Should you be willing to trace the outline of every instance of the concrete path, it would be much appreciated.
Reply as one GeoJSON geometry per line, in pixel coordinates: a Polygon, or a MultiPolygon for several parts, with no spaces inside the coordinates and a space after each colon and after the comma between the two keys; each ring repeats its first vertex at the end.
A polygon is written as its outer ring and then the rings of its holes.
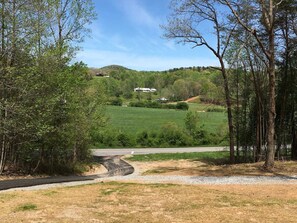
{"type": "Polygon", "coordinates": [[[0,181],[0,190],[6,190],[14,188],[21,188],[34,186],[41,185],[54,184],[58,184],[72,182],[93,182],[97,179],[116,176],[125,176],[134,173],[134,168],[126,162],[121,159],[120,160],[120,156],[131,154],[145,154],[168,153],[177,153],[200,152],[223,151],[227,151],[228,149],[224,147],[191,147],[187,148],[150,148],[110,149],[97,149],[93,150],[93,153],[95,161],[103,165],[107,169],[107,173],[97,175],[85,176],[63,176],[42,178],[28,179],[24,179],[8,180],[0,181]]]}
{"type": "Polygon", "coordinates": [[[147,154],[168,153],[180,153],[199,152],[203,152],[224,151],[228,151],[228,147],[186,147],[182,148],[130,148],[110,149],[94,149],[93,151],[93,155],[98,156],[109,156],[122,155],[135,154],[133,155],[142,154],[147,154]]]}
{"type": "Polygon", "coordinates": [[[95,180],[100,178],[104,178],[114,176],[123,176],[134,173],[134,168],[129,164],[125,161],[121,160],[119,156],[109,156],[107,157],[94,157],[95,161],[103,165],[107,170],[107,172],[103,174],[92,175],[88,176],[60,176],[40,178],[27,179],[23,179],[7,180],[0,181],[0,190],[6,190],[14,188],[21,188],[34,186],[41,185],[52,184],[72,182],[91,182],[95,180]]]}

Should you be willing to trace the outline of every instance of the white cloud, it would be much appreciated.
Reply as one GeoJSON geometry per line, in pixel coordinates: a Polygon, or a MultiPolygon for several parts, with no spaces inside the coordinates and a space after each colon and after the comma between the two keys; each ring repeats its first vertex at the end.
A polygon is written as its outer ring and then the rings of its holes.
{"type": "Polygon", "coordinates": [[[108,39],[111,44],[112,45],[116,48],[121,50],[124,51],[129,51],[129,48],[123,43],[123,39],[118,35],[114,35],[108,39]]]}
{"type": "Polygon", "coordinates": [[[101,67],[114,64],[121,65],[133,69],[140,70],[144,70],[157,71],[165,70],[177,67],[204,66],[218,66],[218,62],[215,58],[195,57],[197,58],[189,57],[191,58],[177,57],[172,57],[150,56],[141,56],[136,54],[132,54],[125,52],[111,51],[89,50],[78,52],[77,56],[76,61],[82,61],[86,63],[90,67],[101,67]]]}
{"type": "Polygon", "coordinates": [[[141,5],[139,0],[127,0],[123,1],[119,1],[121,2],[118,6],[120,10],[122,10],[125,15],[134,23],[140,25],[144,25],[153,28],[159,28],[159,23],[157,18],[149,13],[145,7],[141,5]]]}
{"type": "Polygon", "coordinates": [[[174,41],[170,40],[171,41],[166,41],[164,44],[165,46],[171,50],[176,50],[176,43],[174,41]]]}

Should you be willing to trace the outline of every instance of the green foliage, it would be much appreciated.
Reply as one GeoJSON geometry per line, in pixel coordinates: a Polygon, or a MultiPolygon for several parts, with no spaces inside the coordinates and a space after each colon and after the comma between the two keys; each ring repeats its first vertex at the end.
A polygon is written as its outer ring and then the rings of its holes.
{"type": "Polygon", "coordinates": [[[155,101],[139,101],[137,102],[130,102],[129,105],[131,107],[137,107],[152,108],[169,109],[187,110],[189,109],[189,106],[184,102],[179,102],[176,104],[166,104],[155,101]]]}
{"type": "Polygon", "coordinates": [[[117,136],[118,146],[123,147],[130,147],[134,145],[136,144],[132,142],[134,141],[129,137],[130,136],[124,133],[119,133],[117,136]]]}
{"type": "Polygon", "coordinates": [[[121,97],[130,101],[139,100],[146,100],[153,101],[161,97],[165,97],[172,101],[178,101],[187,99],[191,97],[200,95],[211,100],[218,101],[224,101],[222,88],[217,80],[220,79],[220,73],[212,68],[190,69],[186,69],[171,71],[157,72],[137,71],[124,68],[119,68],[116,66],[111,66],[107,68],[97,69],[90,69],[90,73],[94,75],[98,72],[104,73],[110,77],[108,78],[98,78],[105,86],[107,93],[111,101],[113,97],[121,97]],[[153,93],[136,93],[132,91],[137,87],[157,88],[157,92],[153,93]]]}
{"type": "Polygon", "coordinates": [[[128,159],[132,161],[136,161],[147,162],[154,161],[175,160],[186,159],[193,160],[210,162],[214,162],[217,160],[228,160],[229,153],[224,151],[225,152],[206,152],[186,153],[166,153],[166,149],[164,149],[164,153],[160,154],[154,154],[138,155],[134,155],[128,159]]]}
{"type": "Polygon", "coordinates": [[[2,173],[6,164],[14,170],[20,169],[24,172],[33,172],[42,171],[50,173],[59,172],[67,172],[73,168],[77,162],[87,159],[90,154],[89,148],[92,143],[92,132],[96,132],[99,127],[104,123],[103,110],[104,93],[101,85],[94,85],[88,72],[88,68],[82,63],[69,64],[77,48],[76,43],[82,41],[88,31],[86,27],[95,17],[94,5],[91,0],[78,1],[30,1],[27,5],[20,1],[6,1],[1,3],[2,11],[0,27],[6,27],[0,40],[1,49],[0,64],[0,142],[1,146],[0,161],[0,174],[2,173]]]}
{"type": "Polygon", "coordinates": [[[122,106],[123,102],[123,100],[121,98],[117,97],[111,100],[110,101],[110,105],[117,106],[122,106]]]}
{"type": "Polygon", "coordinates": [[[209,109],[208,107],[206,111],[209,112],[226,112],[226,109],[222,107],[210,107],[209,109]]]}
{"type": "Polygon", "coordinates": [[[188,103],[184,102],[178,102],[176,105],[176,109],[183,110],[188,110],[189,108],[189,107],[188,103]]]}
{"type": "Polygon", "coordinates": [[[163,125],[159,136],[160,144],[164,146],[164,147],[173,146],[188,146],[192,145],[192,139],[179,127],[174,123],[168,123],[164,125],[163,125]]]}
{"type": "Polygon", "coordinates": [[[190,111],[188,112],[187,113],[185,119],[185,126],[187,130],[188,130],[190,134],[192,134],[196,131],[199,119],[199,117],[197,113],[197,112],[190,111]]]}

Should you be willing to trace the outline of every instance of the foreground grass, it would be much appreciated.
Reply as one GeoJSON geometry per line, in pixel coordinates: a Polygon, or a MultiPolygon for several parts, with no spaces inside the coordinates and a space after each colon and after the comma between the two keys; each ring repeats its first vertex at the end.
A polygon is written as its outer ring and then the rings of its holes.
{"type": "Polygon", "coordinates": [[[135,155],[129,158],[127,159],[129,160],[134,161],[138,161],[147,162],[154,161],[175,160],[186,159],[198,161],[212,162],[219,163],[228,163],[229,157],[229,152],[221,151],[223,152],[203,152],[183,153],[171,153],[153,154],[139,155],[135,155]]]}
{"type": "Polygon", "coordinates": [[[1,210],[0,215],[1,223],[28,222],[101,222],[107,223],[116,222],[127,222],[131,223],[142,222],[174,222],[178,223],[207,222],[296,222],[295,211],[297,207],[297,185],[241,185],[207,186],[195,186],[160,184],[143,184],[111,183],[99,183],[98,184],[37,191],[24,191],[0,193],[1,210]],[[28,211],[15,211],[20,207],[24,206],[24,204],[34,204],[37,208],[33,208],[28,211]]]}
{"type": "MultiPolygon", "coordinates": [[[[184,111],[165,109],[137,108],[131,107],[107,106],[107,114],[110,118],[110,126],[116,129],[119,129],[126,133],[130,134],[134,134],[145,130],[150,131],[159,132],[164,124],[171,122],[175,122],[179,127],[184,127],[184,120],[188,111],[184,111]]],[[[227,122],[226,114],[221,112],[199,112],[200,124],[203,125],[205,130],[215,133],[219,129],[225,127],[227,122]]],[[[195,108],[190,110],[195,110],[195,108]]]]}

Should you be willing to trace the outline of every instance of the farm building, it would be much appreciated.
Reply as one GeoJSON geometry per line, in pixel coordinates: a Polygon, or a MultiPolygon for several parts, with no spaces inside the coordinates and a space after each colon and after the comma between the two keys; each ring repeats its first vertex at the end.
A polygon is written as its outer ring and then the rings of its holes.
{"type": "Polygon", "coordinates": [[[153,93],[157,91],[155,88],[144,88],[136,87],[138,88],[134,88],[134,92],[147,92],[145,93],[152,92],[153,93]]]}

